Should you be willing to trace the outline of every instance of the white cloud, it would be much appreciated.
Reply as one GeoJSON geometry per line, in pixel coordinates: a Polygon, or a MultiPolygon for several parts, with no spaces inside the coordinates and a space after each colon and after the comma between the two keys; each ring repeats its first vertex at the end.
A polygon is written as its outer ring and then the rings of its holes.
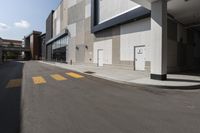
{"type": "Polygon", "coordinates": [[[20,22],[15,22],[14,25],[19,28],[23,28],[26,29],[30,27],[30,23],[29,22],[25,20],[21,20],[20,22]]]}
{"type": "Polygon", "coordinates": [[[0,30],[6,30],[10,28],[7,24],[1,23],[0,24],[0,30]]]}

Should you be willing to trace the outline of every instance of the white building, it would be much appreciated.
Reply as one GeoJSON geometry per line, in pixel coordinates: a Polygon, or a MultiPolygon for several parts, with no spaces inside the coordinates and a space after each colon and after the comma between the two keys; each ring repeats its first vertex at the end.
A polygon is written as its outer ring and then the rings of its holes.
{"type": "MultiPolygon", "coordinates": [[[[167,2],[167,0],[64,0],[67,6],[65,10],[67,14],[66,18],[67,22],[67,32],[69,40],[67,47],[68,51],[66,55],[66,62],[71,63],[88,64],[94,64],[100,67],[111,65],[122,68],[129,68],[135,70],[144,70],[149,71],[152,79],[158,79],[165,80],[168,72],[177,72],[189,69],[194,69],[200,66],[200,20],[200,0],[172,0],[167,2]]],[[[63,23],[58,21],[58,24],[52,24],[58,28],[63,23]]],[[[57,30],[53,30],[54,35],[55,34],[60,32],[57,30]]]]}

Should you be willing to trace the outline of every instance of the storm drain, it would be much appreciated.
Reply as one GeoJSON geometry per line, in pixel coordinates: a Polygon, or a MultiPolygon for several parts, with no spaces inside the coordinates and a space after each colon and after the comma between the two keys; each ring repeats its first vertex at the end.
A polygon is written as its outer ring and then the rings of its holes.
{"type": "Polygon", "coordinates": [[[87,71],[83,73],[89,74],[93,74],[96,73],[91,71],[87,71]]]}

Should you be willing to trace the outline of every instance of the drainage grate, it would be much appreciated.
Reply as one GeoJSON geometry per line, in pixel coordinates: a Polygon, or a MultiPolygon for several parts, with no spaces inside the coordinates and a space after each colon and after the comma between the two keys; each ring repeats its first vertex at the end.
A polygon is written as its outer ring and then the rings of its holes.
{"type": "Polygon", "coordinates": [[[87,71],[83,73],[91,74],[94,74],[96,72],[89,71],[87,71]]]}

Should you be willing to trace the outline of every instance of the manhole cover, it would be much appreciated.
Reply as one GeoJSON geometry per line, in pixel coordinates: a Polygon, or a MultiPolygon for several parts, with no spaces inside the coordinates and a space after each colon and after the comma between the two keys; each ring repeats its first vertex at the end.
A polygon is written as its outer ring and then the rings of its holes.
{"type": "Polygon", "coordinates": [[[91,74],[94,74],[96,72],[89,71],[87,71],[83,73],[91,74]]]}

